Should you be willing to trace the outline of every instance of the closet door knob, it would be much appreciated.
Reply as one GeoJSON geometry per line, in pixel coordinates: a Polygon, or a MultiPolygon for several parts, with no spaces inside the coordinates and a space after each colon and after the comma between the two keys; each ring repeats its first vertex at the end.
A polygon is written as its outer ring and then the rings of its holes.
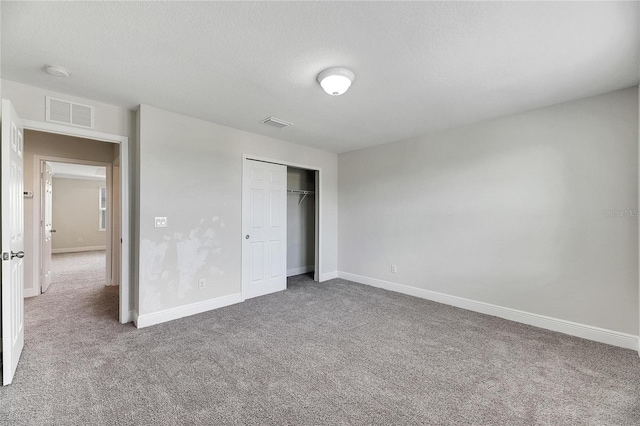
{"type": "Polygon", "coordinates": [[[245,239],[249,239],[250,237],[251,236],[247,235],[246,234],[245,239]]]}

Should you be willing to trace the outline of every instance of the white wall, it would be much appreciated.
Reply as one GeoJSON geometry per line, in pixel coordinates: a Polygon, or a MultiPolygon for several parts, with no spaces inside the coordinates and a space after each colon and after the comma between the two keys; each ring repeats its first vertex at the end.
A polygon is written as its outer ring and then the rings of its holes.
{"type": "Polygon", "coordinates": [[[632,88],[485,122],[433,135],[339,155],[339,271],[391,282],[625,333],[638,335],[638,88],[632,88]],[[398,273],[391,273],[390,264],[398,265],[398,273]]]}
{"type": "MultiPolygon", "coordinates": [[[[288,193],[287,199],[287,275],[291,276],[313,271],[315,259],[315,194],[308,194],[301,203],[302,195],[288,193]]],[[[287,167],[287,188],[315,191],[315,171],[287,167]]]]}
{"type": "Polygon", "coordinates": [[[52,237],[52,248],[54,253],[59,253],[89,249],[106,248],[106,232],[99,230],[99,187],[106,187],[106,181],[60,178],[54,177],[52,189],[53,193],[53,225],[56,230],[52,237]]]}
{"type": "Polygon", "coordinates": [[[139,315],[146,315],[226,296],[239,294],[241,290],[241,202],[243,154],[308,165],[322,168],[322,273],[324,277],[335,276],[337,265],[337,155],[179,115],[142,104],[140,108],[140,234],[139,315]],[[167,216],[168,228],[154,228],[154,216],[167,216]],[[197,282],[201,277],[206,279],[208,287],[199,291],[197,282]]]}

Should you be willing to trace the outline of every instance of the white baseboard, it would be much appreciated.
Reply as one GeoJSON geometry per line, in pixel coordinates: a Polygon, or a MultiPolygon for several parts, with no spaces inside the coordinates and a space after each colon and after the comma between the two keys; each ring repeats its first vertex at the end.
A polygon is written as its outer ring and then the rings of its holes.
{"type": "Polygon", "coordinates": [[[38,289],[39,288],[27,288],[29,289],[24,289],[23,293],[23,297],[26,298],[37,296],[41,295],[38,289]]]}
{"type": "Polygon", "coordinates": [[[137,328],[141,328],[161,323],[204,312],[242,302],[241,292],[230,295],[195,303],[148,314],[134,316],[134,322],[137,328]]]}
{"type": "Polygon", "coordinates": [[[320,282],[322,282],[333,279],[338,278],[338,272],[336,271],[332,272],[326,273],[321,273],[319,279],[320,282]]]}
{"type": "Polygon", "coordinates": [[[56,254],[61,253],[71,253],[78,252],[93,251],[106,250],[106,246],[88,246],[86,247],[78,247],[64,248],[60,248],[52,249],[52,253],[56,254]]]}
{"type": "Polygon", "coordinates": [[[288,269],[287,272],[287,277],[303,274],[308,273],[314,271],[314,266],[312,265],[307,265],[309,266],[305,266],[296,268],[288,269]]]}
{"type": "Polygon", "coordinates": [[[133,310],[129,312],[130,319],[134,324],[138,329],[138,318],[139,316],[137,311],[135,310],[133,310]]]}
{"type": "Polygon", "coordinates": [[[639,337],[633,335],[573,322],[486,303],[395,283],[344,272],[338,272],[339,278],[417,297],[489,315],[582,338],[629,349],[639,350],[639,337]]]}

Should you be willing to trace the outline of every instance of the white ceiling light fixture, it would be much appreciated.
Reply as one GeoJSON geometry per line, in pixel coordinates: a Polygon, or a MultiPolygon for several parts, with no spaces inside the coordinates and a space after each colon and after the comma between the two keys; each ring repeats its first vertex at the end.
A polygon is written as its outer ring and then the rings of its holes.
{"type": "Polygon", "coordinates": [[[52,65],[45,65],[45,70],[50,74],[59,77],[69,77],[70,75],[70,71],[60,66],[52,65]]]}
{"type": "Polygon", "coordinates": [[[336,96],[341,95],[347,91],[355,78],[354,73],[348,69],[339,67],[333,67],[325,70],[318,74],[317,79],[325,92],[332,96],[336,96]]]}

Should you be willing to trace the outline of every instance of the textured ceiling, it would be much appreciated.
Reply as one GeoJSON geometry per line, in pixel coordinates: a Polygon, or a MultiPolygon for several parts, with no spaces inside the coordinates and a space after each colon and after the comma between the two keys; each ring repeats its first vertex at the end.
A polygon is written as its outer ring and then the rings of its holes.
{"type": "Polygon", "coordinates": [[[524,111],[636,85],[639,78],[638,2],[530,2],[263,2],[143,2],[2,2],[2,78],[130,108],[142,103],[213,122],[335,152],[342,152],[426,134],[507,114],[524,111]],[[330,66],[346,66],[356,73],[355,82],[345,96],[328,97],[316,82],[316,74],[330,66]],[[65,80],[48,75],[42,69],[46,63],[69,67],[73,76],[65,80]],[[259,123],[269,115],[295,123],[289,128],[278,130],[259,123]]]}

